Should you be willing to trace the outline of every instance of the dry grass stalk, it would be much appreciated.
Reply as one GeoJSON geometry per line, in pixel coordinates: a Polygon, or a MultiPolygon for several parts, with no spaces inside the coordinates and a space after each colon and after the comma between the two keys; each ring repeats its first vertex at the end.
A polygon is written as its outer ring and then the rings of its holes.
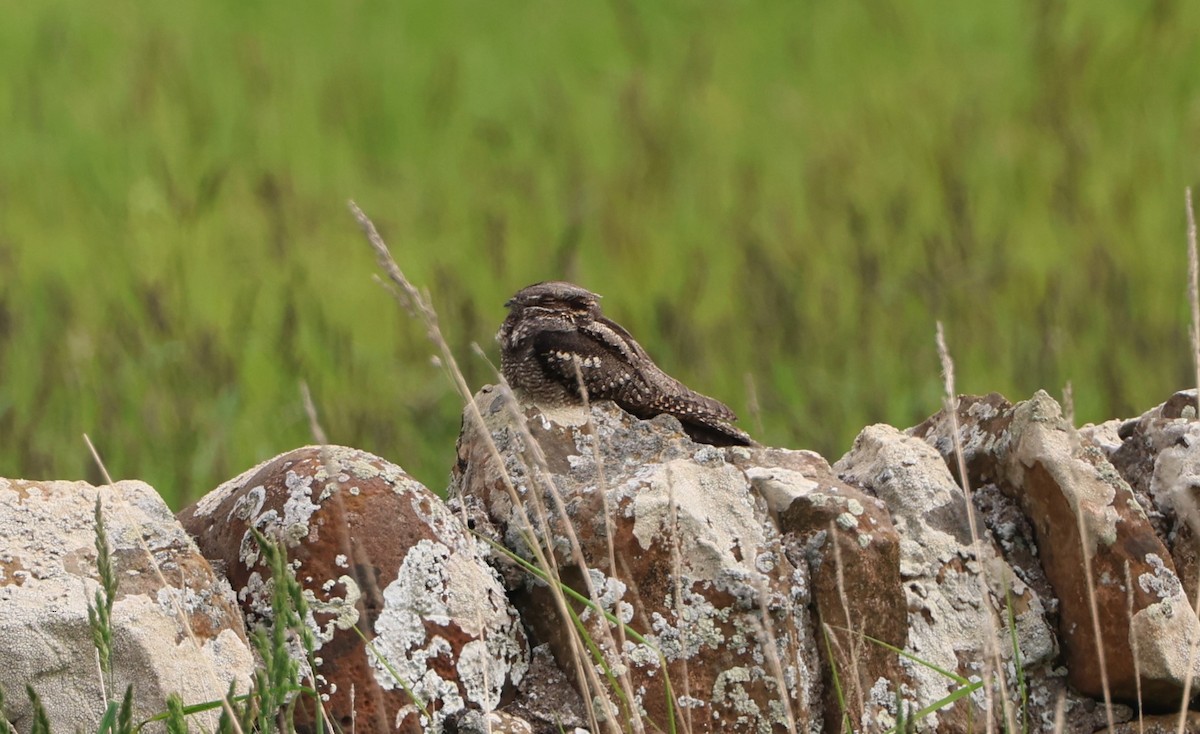
{"type": "MultiPolygon", "coordinates": [[[[526,466],[527,473],[550,497],[559,516],[564,518],[563,529],[569,542],[572,559],[578,568],[590,601],[598,611],[603,608],[591,579],[590,568],[584,556],[574,526],[567,520],[568,514],[566,504],[553,478],[553,474],[539,444],[529,431],[525,418],[515,397],[501,374],[498,379],[504,387],[505,403],[513,422],[533,462],[533,467],[526,466]]],[[[553,537],[552,527],[540,491],[530,491],[527,496],[532,504],[544,537],[548,539],[553,537]]],[[[584,663],[584,672],[588,677],[594,697],[612,703],[593,665],[584,663]]],[[[545,556],[551,565],[551,577],[556,583],[548,584],[561,596],[561,578],[557,559],[553,552],[546,552],[545,556]]],[[[633,700],[633,690],[623,667],[617,676],[626,700],[633,700]]],[[[601,624],[610,650],[615,644],[609,625],[601,624]]],[[[639,716],[631,715],[631,721],[636,732],[644,732],[644,726],[639,716]]],[[[570,622],[570,616],[564,616],[563,620],[577,636],[578,632],[570,622]]],[[[610,707],[605,720],[610,726],[615,726],[610,707]]],[[[584,660],[590,660],[585,647],[579,647],[584,660]]],[[[489,437],[485,437],[492,449],[496,450],[489,437]]],[[[616,648],[618,656],[624,651],[620,648],[616,648]]],[[[497,451],[494,460],[499,460],[497,451]]],[[[519,497],[514,502],[521,503],[519,497]]],[[[531,538],[528,542],[537,543],[531,538]]]]}
{"type": "MultiPolygon", "coordinates": [[[[832,544],[835,564],[837,589],[840,603],[843,611],[850,647],[848,654],[851,666],[851,676],[854,693],[857,700],[859,717],[865,713],[866,707],[861,674],[858,663],[865,640],[861,629],[856,628],[850,614],[850,606],[846,589],[843,561],[835,523],[831,521],[829,525],[828,541],[832,544]]],[[[828,634],[833,634],[833,629],[830,625],[828,634]]]]}
{"type": "MultiPolygon", "coordinates": [[[[1189,275],[1188,293],[1191,315],[1191,342],[1197,389],[1197,417],[1200,418],[1200,257],[1197,252],[1197,227],[1195,218],[1191,187],[1185,189],[1187,225],[1189,275]]],[[[1193,680],[1193,671],[1200,639],[1200,619],[1193,615],[1193,626],[1189,650],[1188,662],[1181,702],[1179,719],[1177,725],[1177,734],[1183,734],[1186,728],[1188,708],[1193,680]]],[[[1193,610],[1200,609],[1200,585],[1198,585],[1193,610]]],[[[1194,516],[1198,513],[1195,504],[1189,501],[1187,505],[1194,516]]]]}
{"type": "MultiPolygon", "coordinates": [[[[1138,713],[1138,724],[1139,734],[1144,734],[1144,728],[1142,706],[1142,691],[1140,674],[1139,647],[1137,637],[1131,634],[1130,638],[1132,659],[1135,675],[1136,696],[1138,713]]],[[[1133,581],[1129,562],[1125,561],[1124,566],[1125,586],[1127,594],[1127,615],[1132,629],[1134,610],[1133,581]]]]}
{"type": "Polygon", "coordinates": [[[1095,594],[1095,587],[1092,572],[1091,535],[1084,521],[1081,509],[1076,507],[1075,512],[1084,565],[1084,576],[1087,587],[1088,602],[1093,626],[1094,641],[1101,679],[1108,726],[1110,730],[1114,728],[1115,724],[1104,649],[1098,606],[1095,594]]]}
{"type": "MultiPolygon", "coordinates": [[[[600,446],[600,437],[592,419],[590,398],[583,376],[579,356],[575,355],[572,362],[586,417],[585,429],[592,439],[591,448],[597,475],[597,488],[602,502],[607,560],[610,575],[618,578],[611,522],[612,509],[609,503],[608,488],[600,446]]],[[[609,646],[619,658],[624,656],[626,648],[626,638],[624,626],[621,620],[621,599],[614,599],[615,624],[605,624],[602,614],[598,620],[598,627],[604,630],[609,646]],[[616,627],[616,638],[613,637],[613,627],[616,627]]],[[[634,688],[628,674],[628,666],[623,663],[617,666],[618,677],[627,700],[633,701],[634,688]]],[[[599,597],[592,585],[580,548],[578,558],[588,589],[589,597],[598,610],[602,609],[599,597]]],[[[572,538],[573,547],[579,544],[574,538],[574,528],[568,520],[564,504],[558,496],[555,501],[559,504],[559,511],[572,538]]],[[[645,731],[640,717],[631,711],[631,719],[637,732],[645,731]]],[[[669,701],[669,705],[674,706],[676,701],[669,701]]]]}
{"type": "Polygon", "coordinates": [[[317,444],[323,447],[327,446],[328,442],[328,438],[319,421],[317,412],[308,386],[305,381],[300,381],[300,389],[303,406],[309,421],[310,432],[317,444]]]}
{"type": "Polygon", "coordinates": [[[1195,218],[1191,187],[1185,189],[1187,225],[1189,276],[1188,292],[1191,318],[1191,342],[1195,375],[1195,382],[1198,389],[1197,396],[1197,410],[1200,417],[1200,257],[1197,253],[1197,227],[1195,218]]]}
{"type": "Polygon", "coordinates": [[[957,414],[958,400],[955,385],[954,365],[946,344],[943,326],[939,320],[936,324],[936,345],[943,374],[944,406],[951,422],[951,434],[960,481],[960,485],[963,490],[973,554],[979,569],[977,576],[980,596],[980,608],[984,621],[989,654],[985,658],[983,689],[988,712],[987,727],[989,732],[993,729],[994,693],[988,679],[989,673],[1000,686],[1004,720],[1011,730],[1015,730],[1015,718],[1009,698],[995,621],[992,614],[990,588],[987,577],[987,568],[975,514],[972,490],[970,484],[957,414]]]}
{"type": "Polygon", "coordinates": [[[759,435],[763,434],[764,430],[762,418],[762,411],[758,396],[756,382],[751,372],[746,372],[744,376],[744,381],[747,403],[747,412],[752,421],[756,431],[759,435]]]}
{"type": "MultiPolygon", "coordinates": [[[[1098,606],[1095,596],[1094,581],[1092,576],[1091,555],[1089,550],[1092,546],[1092,539],[1086,528],[1081,507],[1075,507],[1075,513],[1083,556],[1090,611],[1104,697],[1107,722],[1110,729],[1114,726],[1114,719],[1107,671],[1106,658],[1102,644],[1098,606]]],[[[1075,428],[1074,417],[1073,390],[1070,381],[1064,387],[1063,403],[1064,417],[1067,423],[1072,450],[1077,450],[1080,445],[1080,439],[1075,428]]]]}
{"type": "MultiPolygon", "coordinates": [[[[787,680],[777,653],[777,638],[775,633],[770,611],[771,607],[768,590],[765,583],[760,582],[758,586],[759,600],[762,621],[759,625],[758,638],[766,642],[762,644],[771,672],[775,679],[778,687],[781,702],[784,709],[789,734],[797,734],[796,720],[789,696],[787,680]]],[[[856,688],[861,688],[860,682],[856,681],[856,688]]]]}
{"type": "Polygon", "coordinates": [[[1053,731],[1057,734],[1064,731],[1065,725],[1066,691],[1064,690],[1059,692],[1058,698],[1056,703],[1055,710],[1053,731]]]}
{"type": "Polygon", "coordinates": [[[693,729],[689,667],[687,649],[688,620],[684,618],[684,610],[682,590],[682,553],[679,540],[678,523],[678,508],[676,502],[673,482],[668,481],[668,509],[670,521],[670,531],[672,575],[674,603],[679,619],[680,649],[686,652],[681,656],[681,663],[683,679],[683,695],[690,704],[683,709],[681,718],[684,723],[685,731],[690,733],[693,729]]]}
{"type": "MultiPolygon", "coordinates": [[[[381,268],[397,288],[392,291],[399,302],[422,321],[430,339],[438,349],[440,361],[450,376],[464,402],[471,425],[484,440],[514,507],[520,509],[525,525],[523,536],[539,567],[552,579],[561,579],[554,553],[546,552],[536,540],[526,506],[506,470],[504,461],[489,434],[484,420],[453,354],[441,332],[436,312],[427,298],[404,275],[372,222],[352,200],[348,206],[364,232],[381,268]]],[[[558,583],[547,584],[569,639],[576,675],[583,689],[604,700],[609,700],[592,664],[585,645],[571,619],[570,607],[558,583]]],[[[544,457],[530,435],[518,405],[505,384],[505,393],[517,427],[531,450],[538,472],[530,471],[530,477],[539,477],[551,486],[551,494],[562,513],[561,497],[554,489],[544,457]]],[[[537,491],[528,492],[546,537],[551,537],[549,521],[537,491]]],[[[574,554],[591,592],[587,569],[570,525],[566,523],[574,554]]],[[[592,706],[587,706],[589,722],[594,732],[600,728],[592,706]]],[[[620,732],[612,716],[605,716],[605,724],[609,731],[620,732]]]]}
{"type": "MultiPolygon", "coordinates": [[[[342,521],[332,523],[343,556],[355,560],[351,567],[355,581],[363,592],[355,603],[359,614],[360,631],[365,640],[372,631],[363,624],[369,618],[368,599],[384,599],[375,574],[360,574],[357,569],[374,568],[373,563],[360,544],[354,544],[345,530],[349,525],[341,491],[342,485],[338,478],[342,470],[333,460],[327,435],[321,424],[311,393],[306,382],[300,381],[301,398],[308,420],[311,435],[320,448],[320,457],[326,476],[338,489],[331,496],[332,506],[342,521]]],[[[382,687],[375,682],[366,692],[372,702],[371,710],[376,712],[376,726],[386,726],[386,722],[380,718],[387,709],[382,687]]],[[[483,669],[484,687],[488,689],[488,668],[483,669]]],[[[356,711],[352,689],[351,702],[352,724],[356,711]]],[[[476,618],[477,628],[486,631],[481,619],[476,618]]],[[[411,692],[411,688],[403,682],[399,682],[403,689],[411,692]]],[[[316,681],[315,670],[311,678],[316,681]]]]}

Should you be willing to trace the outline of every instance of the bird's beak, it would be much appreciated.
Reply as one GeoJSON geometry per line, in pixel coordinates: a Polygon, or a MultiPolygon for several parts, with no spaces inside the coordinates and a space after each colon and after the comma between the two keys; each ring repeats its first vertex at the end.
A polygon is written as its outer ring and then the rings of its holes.
{"type": "Polygon", "coordinates": [[[504,307],[509,308],[514,304],[515,300],[515,299],[510,298],[504,303],[504,307]]]}

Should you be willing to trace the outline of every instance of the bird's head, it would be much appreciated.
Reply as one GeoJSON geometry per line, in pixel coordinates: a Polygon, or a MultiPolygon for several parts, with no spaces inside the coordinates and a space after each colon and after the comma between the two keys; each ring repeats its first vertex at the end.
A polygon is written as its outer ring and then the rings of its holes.
{"type": "Polygon", "coordinates": [[[600,296],[581,287],[565,281],[546,281],[529,286],[519,291],[505,303],[512,314],[531,311],[576,316],[595,316],[599,314],[599,302],[600,296]]]}

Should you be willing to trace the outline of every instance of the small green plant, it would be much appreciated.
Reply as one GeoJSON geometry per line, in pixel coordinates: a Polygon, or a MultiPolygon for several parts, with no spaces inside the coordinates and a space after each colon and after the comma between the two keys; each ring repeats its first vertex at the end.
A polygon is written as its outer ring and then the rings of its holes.
{"type": "Polygon", "coordinates": [[[4,696],[4,691],[2,686],[0,686],[0,734],[15,734],[15,730],[12,724],[8,720],[4,712],[6,711],[4,696]]]}
{"type": "Polygon", "coordinates": [[[256,531],[252,531],[270,571],[272,580],[272,622],[268,628],[255,630],[252,639],[264,663],[256,672],[252,697],[258,712],[252,723],[258,732],[294,732],[295,706],[302,697],[310,697],[314,706],[315,731],[320,734],[325,731],[326,720],[321,709],[319,695],[315,689],[303,685],[299,663],[289,652],[288,635],[295,635],[312,671],[315,654],[315,637],[305,621],[308,614],[307,601],[283,550],[256,531]]]}
{"type": "Polygon", "coordinates": [[[165,723],[168,734],[188,734],[189,729],[182,701],[177,694],[171,694],[167,700],[168,711],[165,723]]]}
{"type": "Polygon", "coordinates": [[[25,689],[30,700],[33,714],[33,719],[29,734],[51,734],[48,716],[41,702],[40,698],[33,687],[27,684],[25,689]]]}
{"type": "Polygon", "coordinates": [[[111,660],[112,656],[112,639],[111,616],[117,589],[117,581],[113,568],[103,516],[101,497],[97,494],[94,513],[95,523],[95,545],[97,553],[97,566],[101,587],[95,592],[94,603],[88,602],[87,610],[92,639],[98,655],[99,664],[106,692],[113,689],[111,660]]]}
{"type": "Polygon", "coordinates": [[[1028,707],[1028,687],[1024,667],[1024,660],[1020,648],[1017,627],[1016,615],[1012,600],[1012,592],[1011,585],[1006,583],[1005,594],[1007,619],[1010,636],[1010,641],[1017,678],[1018,691],[1020,699],[1020,721],[1018,725],[1021,732],[1025,733],[1029,732],[1028,707]]]}
{"type": "Polygon", "coordinates": [[[126,689],[122,702],[118,705],[114,702],[110,701],[97,729],[97,734],[129,734],[133,733],[132,720],[133,686],[129,685],[126,689]]]}

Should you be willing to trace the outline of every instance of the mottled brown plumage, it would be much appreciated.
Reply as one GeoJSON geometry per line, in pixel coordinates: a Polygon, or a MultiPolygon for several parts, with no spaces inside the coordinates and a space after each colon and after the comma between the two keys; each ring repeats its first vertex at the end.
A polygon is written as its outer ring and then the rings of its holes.
{"type": "Polygon", "coordinates": [[[676,417],[694,440],[721,446],[751,444],[750,436],[731,424],[737,417],[723,403],[695,392],[662,371],[624,328],[601,315],[598,295],[568,282],[554,281],[534,284],[518,292],[506,305],[510,311],[497,336],[501,349],[502,372],[511,386],[532,402],[553,405],[580,402],[580,377],[590,400],[611,400],[633,415],[646,419],[666,412],[676,417]]]}

